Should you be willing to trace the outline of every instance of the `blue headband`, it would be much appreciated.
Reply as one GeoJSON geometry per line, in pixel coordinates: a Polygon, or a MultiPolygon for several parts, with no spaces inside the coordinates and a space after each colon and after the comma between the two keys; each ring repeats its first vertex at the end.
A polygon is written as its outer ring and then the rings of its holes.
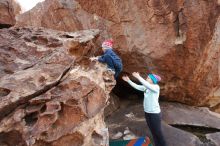
{"type": "Polygon", "coordinates": [[[150,77],[154,84],[157,84],[158,80],[156,78],[153,74],[149,74],[148,77],[150,77]]]}

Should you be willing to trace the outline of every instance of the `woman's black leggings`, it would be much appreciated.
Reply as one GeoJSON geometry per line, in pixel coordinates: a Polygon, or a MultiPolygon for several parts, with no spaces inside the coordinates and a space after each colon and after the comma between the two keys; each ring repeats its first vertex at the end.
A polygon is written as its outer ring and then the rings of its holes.
{"type": "Polygon", "coordinates": [[[167,146],[162,132],[161,127],[161,115],[160,113],[156,114],[152,113],[146,113],[145,111],[145,115],[146,121],[148,125],[148,127],[149,127],[152,134],[155,146],[167,146]]]}

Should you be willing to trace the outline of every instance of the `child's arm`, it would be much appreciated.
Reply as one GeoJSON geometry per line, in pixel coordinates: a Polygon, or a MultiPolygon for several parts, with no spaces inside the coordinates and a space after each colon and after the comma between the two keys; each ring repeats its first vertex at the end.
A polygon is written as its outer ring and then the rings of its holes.
{"type": "Polygon", "coordinates": [[[91,57],[90,60],[93,61],[98,61],[104,63],[106,62],[106,55],[102,55],[102,56],[91,57]]]}
{"type": "MultiPolygon", "coordinates": [[[[106,63],[110,65],[111,63],[112,65],[112,59],[110,55],[108,54],[104,54],[104,55],[98,58],[98,61],[102,63],[106,63]]],[[[112,66],[114,66],[113,64],[112,66]]]]}
{"type": "Polygon", "coordinates": [[[106,55],[101,55],[103,56],[98,57],[98,61],[104,63],[106,62],[106,55]]]}

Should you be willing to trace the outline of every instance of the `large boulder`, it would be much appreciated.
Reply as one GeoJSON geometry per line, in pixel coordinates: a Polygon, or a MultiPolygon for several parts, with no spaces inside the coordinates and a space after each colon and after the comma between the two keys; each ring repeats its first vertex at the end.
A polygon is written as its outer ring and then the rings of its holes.
{"type": "Polygon", "coordinates": [[[17,26],[40,26],[60,30],[68,31],[92,28],[97,28],[101,29],[102,39],[112,37],[115,42],[114,47],[123,59],[125,73],[130,73],[134,71],[140,71],[144,76],[148,72],[158,73],[162,76],[161,93],[166,99],[191,104],[198,105],[207,104],[205,105],[215,106],[220,103],[219,96],[219,55],[218,56],[220,41],[220,22],[219,13],[220,15],[219,1],[207,1],[195,0],[191,1],[185,0],[148,0],[126,1],[94,0],[92,1],[84,0],[47,0],[41,3],[31,10],[18,17],[17,21],[17,26]]]}
{"type": "Polygon", "coordinates": [[[219,146],[220,144],[220,132],[216,132],[218,133],[207,134],[206,137],[211,140],[215,142],[213,143],[217,146],[219,146]]]}
{"type": "MultiPolygon", "coordinates": [[[[196,107],[173,103],[167,102],[161,102],[162,120],[162,130],[168,146],[219,146],[219,139],[220,125],[219,127],[220,119],[220,114],[212,112],[206,108],[196,107]]],[[[133,103],[127,104],[127,101],[120,101],[120,109],[115,112],[108,117],[106,117],[106,123],[108,123],[110,140],[114,138],[115,135],[119,132],[124,133],[125,129],[129,128],[129,130],[137,136],[140,137],[144,135],[151,137],[151,134],[146,122],[144,115],[143,107],[142,103],[133,103]]]]}
{"type": "Polygon", "coordinates": [[[90,14],[82,9],[78,2],[77,2],[73,0],[46,0],[46,1],[38,3],[34,8],[20,15],[16,18],[16,26],[26,26],[43,27],[52,29],[57,30],[68,31],[72,31],[81,30],[87,28],[98,28],[99,26],[97,22],[102,23],[104,24],[107,20],[102,19],[98,20],[100,17],[97,16],[97,18],[91,14],[90,14]]]}
{"type": "Polygon", "coordinates": [[[63,145],[68,146],[90,146],[95,145],[99,146],[108,143],[108,130],[104,122],[104,109],[109,98],[109,94],[115,84],[114,75],[106,69],[106,66],[99,63],[92,62],[88,59],[93,54],[96,47],[96,42],[99,32],[98,30],[89,30],[72,33],[67,33],[59,31],[48,30],[41,28],[13,28],[11,29],[4,29],[0,30],[0,62],[1,66],[0,71],[0,145],[15,146],[15,145],[30,146],[40,146],[44,145],[57,146],[63,145]]]}
{"type": "Polygon", "coordinates": [[[0,3],[0,28],[9,27],[15,24],[15,16],[19,14],[21,10],[20,5],[14,0],[1,0],[0,3]]]}

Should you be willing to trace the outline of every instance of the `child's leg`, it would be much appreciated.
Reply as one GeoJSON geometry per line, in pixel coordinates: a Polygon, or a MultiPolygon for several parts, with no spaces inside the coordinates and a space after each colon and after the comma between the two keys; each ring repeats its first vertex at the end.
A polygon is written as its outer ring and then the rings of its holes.
{"type": "Polygon", "coordinates": [[[116,65],[115,74],[115,78],[117,78],[122,71],[122,66],[120,65],[116,65]]]}

